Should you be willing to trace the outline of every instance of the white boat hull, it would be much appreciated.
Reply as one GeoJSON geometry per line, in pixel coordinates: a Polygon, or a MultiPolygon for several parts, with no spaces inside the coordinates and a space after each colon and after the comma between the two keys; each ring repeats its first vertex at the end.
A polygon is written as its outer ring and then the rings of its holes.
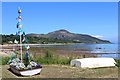
{"type": "Polygon", "coordinates": [[[34,69],[30,70],[20,71],[14,68],[15,67],[10,67],[12,72],[13,72],[18,75],[26,76],[30,76],[38,74],[41,72],[41,68],[34,69]]]}
{"type": "Polygon", "coordinates": [[[71,64],[70,62],[71,66],[74,66],[84,68],[94,68],[107,67],[115,67],[116,62],[115,61],[113,58],[85,58],[81,59],[77,59],[71,60],[71,64]]]}
{"type": "Polygon", "coordinates": [[[39,69],[36,69],[24,71],[20,71],[20,74],[24,76],[31,76],[37,74],[41,72],[41,71],[40,67],[39,69]]]}

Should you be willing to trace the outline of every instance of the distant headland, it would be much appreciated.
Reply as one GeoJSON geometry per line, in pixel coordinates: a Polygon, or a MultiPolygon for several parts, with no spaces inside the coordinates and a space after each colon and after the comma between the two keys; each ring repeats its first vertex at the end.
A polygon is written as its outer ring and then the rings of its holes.
{"type": "MultiPolygon", "coordinates": [[[[105,44],[112,43],[110,41],[106,40],[102,40],[98,38],[85,34],[79,34],[73,33],[63,29],[61,29],[56,31],[50,32],[47,34],[37,34],[31,33],[33,34],[28,34],[26,35],[29,41],[29,43],[42,44],[57,43],[83,43],[98,44],[105,44]]],[[[11,41],[12,42],[14,42],[14,39],[17,39],[19,42],[19,37],[15,35],[11,34],[12,35],[2,35],[2,43],[7,43],[11,41]]]]}

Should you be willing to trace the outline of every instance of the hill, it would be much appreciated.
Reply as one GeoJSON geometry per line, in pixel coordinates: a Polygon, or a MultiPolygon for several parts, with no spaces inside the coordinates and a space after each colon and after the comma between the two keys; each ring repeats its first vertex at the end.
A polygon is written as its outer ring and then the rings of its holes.
{"type": "MultiPolygon", "coordinates": [[[[32,37],[41,38],[41,40],[44,39],[48,39],[48,44],[50,42],[54,42],[59,43],[57,42],[61,43],[59,42],[63,43],[61,42],[68,43],[100,43],[98,44],[103,43],[111,43],[111,42],[107,40],[103,40],[93,37],[89,35],[83,34],[78,34],[72,33],[66,30],[62,29],[56,31],[54,31],[47,34],[27,34],[28,37],[32,37]]],[[[46,42],[45,40],[44,42],[46,42]]]]}

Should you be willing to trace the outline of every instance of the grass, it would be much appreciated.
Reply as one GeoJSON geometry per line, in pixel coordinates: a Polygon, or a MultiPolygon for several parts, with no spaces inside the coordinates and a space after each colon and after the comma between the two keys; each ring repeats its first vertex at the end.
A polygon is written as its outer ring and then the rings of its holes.
{"type": "Polygon", "coordinates": [[[2,61],[1,64],[4,65],[8,64],[8,62],[10,59],[10,57],[2,57],[2,61]]]}
{"type": "Polygon", "coordinates": [[[2,65],[2,57],[0,57],[0,65],[2,65]]]}
{"type": "Polygon", "coordinates": [[[34,60],[38,62],[38,63],[45,64],[57,64],[68,65],[70,62],[72,58],[73,57],[65,57],[56,55],[55,53],[49,50],[45,50],[45,54],[43,55],[37,56],[33,56],[36,58],[34,60]]]}

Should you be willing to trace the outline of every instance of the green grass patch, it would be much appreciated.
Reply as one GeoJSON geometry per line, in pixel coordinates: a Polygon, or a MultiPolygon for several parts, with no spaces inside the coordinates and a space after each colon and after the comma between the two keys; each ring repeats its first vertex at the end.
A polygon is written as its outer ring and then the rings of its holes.
{"type": "MultiPolygon", "coordinates": [[[[72,57],[63,57],[55,54],[55,53],[49,50],[46,50],[44,51],[45,54],[43,55],[36,56],[36,58],[34,60],[37,61],[38,63],[41,63],[41,64],[63,64],[63,65],[67,65],[70,64],[70,61],[71,61],[72,57]]],[[[34,57],[35,57],[35,56],[34,57]]]]}
{"type": "Polygon", "coordinates": [[[2,57],[2,62],[1,63],[2,65],[6,65],[10,59],[10,57],[2,57]]]}
{"type": "Polygon", "coordinates": [[[2,65],[2,57],[0,57],[0,65],[2,65]]]}

